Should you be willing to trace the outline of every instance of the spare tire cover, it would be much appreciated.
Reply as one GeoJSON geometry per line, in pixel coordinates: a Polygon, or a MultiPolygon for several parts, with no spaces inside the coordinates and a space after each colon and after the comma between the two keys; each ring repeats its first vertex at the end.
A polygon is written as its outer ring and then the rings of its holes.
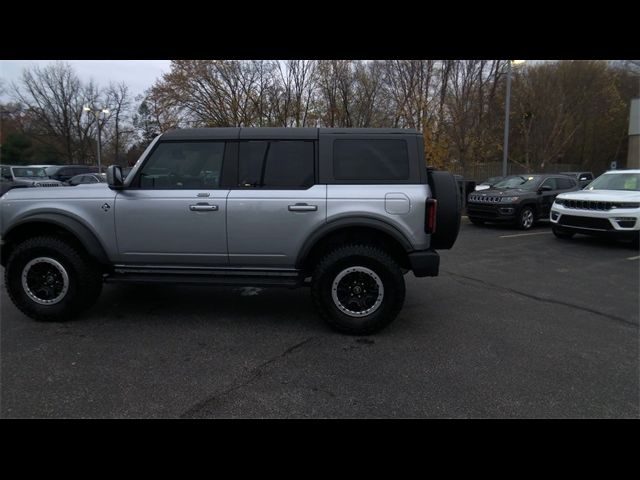
{"type": "Polygon", "coordinates": [[[457,238],[459,231],[461,219],[461,205],[460,190],[457,182],[453,174],[445,171],[428,171],[428,182],[431,189],[433,197],[437,200],[436,231],[431,238],[431,248],[436,249],[450,249],[454,244],[457,238]]]}

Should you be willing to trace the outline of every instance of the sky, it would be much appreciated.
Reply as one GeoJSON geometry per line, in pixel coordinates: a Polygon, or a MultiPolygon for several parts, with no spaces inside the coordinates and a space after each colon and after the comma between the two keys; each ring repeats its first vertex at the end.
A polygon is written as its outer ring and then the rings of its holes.
{"type": "MultiPolygon", "coordinates": [[[[79,77],[86,81],[93,79],[99,86],[106,86],[111,81],[117,83],[123,81],[127,83],[133,96],[143,93],[148,88],[164,73],[169,72],[170,60],[69,60],[68,63],[72,65],[79,77]]],[[[35,65],[44,66],[54,61],[48,60],[0,60],[0,78],[5,89],[13,82],[18,81],[24,68],[35,65]]],[[[8,100],[6,92],[0,99],[8,100]]]]}

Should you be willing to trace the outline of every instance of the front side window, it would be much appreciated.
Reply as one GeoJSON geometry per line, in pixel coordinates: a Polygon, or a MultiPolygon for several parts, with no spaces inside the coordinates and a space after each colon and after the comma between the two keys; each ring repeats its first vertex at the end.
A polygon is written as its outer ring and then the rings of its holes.
{"type": "Polygon", "coordinates": [[[338,180],[381,180],[385,181],[398,180],[407,180],[409,176],[409,158],[406,140],[384,139],[346,139],[344,140],[335,140],[333,146],[333,175],[338,180]]]}
{"type": "Polygon", "coordinates": [[[572,179],[568,178],[557,178],[556,180],[558,189],[570,189],[574,187],[575,187],[575,183],[572,179]]]}
{"type": "Polygon", "coordinates": [[[547,178],[543,183],[541,186],[542,187],[550,187],[552,191],[553,190],[557,190],[559,188],[557,184],[557,179],[555,178],[547,178]]]}
{"type": "Polygon", "coordinates": [[[307,188],[314,184],[314,143],[310,141],[283,141],[249,141],[240,143],[238,173],[238,186],[243,187],[292,189],[307,188]]]}
{"type": "Polygon", "coordinates": [[[225,142],[166,142],[158,145],[144,165],[139,175],[139,187],[146,189],[214,189],[219,188],[221,171],[225,147],[225,142]]]}

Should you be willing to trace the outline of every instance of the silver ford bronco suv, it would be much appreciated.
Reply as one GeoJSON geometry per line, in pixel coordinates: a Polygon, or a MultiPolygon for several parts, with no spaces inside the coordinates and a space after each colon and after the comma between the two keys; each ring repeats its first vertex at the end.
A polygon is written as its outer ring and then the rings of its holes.
{"type": "Polygon", "coordinates": [[[454,175],[425,167],[423,137],[416,130],[400,129],[254,128],[175,129],[156,137],[124,179],[119,166],[109,166],[106,184],[86,184],[71,188],[35,188],[11,190],[0,198],[1,265],[5,267],[5,284],[11,300],[26,316],[43,321],[63,321],[90,307],[97,300],[104,282],[143,282],[296,287],[310,284],[313,299],[324,319],[336,330],[352,334],[370,334],[386,326],[400,313],[405,297],[404,275],[411,270],[416,277],[437,276],[439,267],[438,249],[450,249],[455,242],[460,226],[460,194],[454,175]]]}

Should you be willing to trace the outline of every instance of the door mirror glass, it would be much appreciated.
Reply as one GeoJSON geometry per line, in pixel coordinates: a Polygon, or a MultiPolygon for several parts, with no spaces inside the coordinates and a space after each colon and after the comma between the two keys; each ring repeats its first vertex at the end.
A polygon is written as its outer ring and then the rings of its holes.
{"type": "Polygon", "coordinates": [[[540,192],[550,191],[553,190],[552,186],[548,185],[542,185],[539,189],[540,192]]]}
{"type": "Polygon", "coordinates": [[[107,181],[109,188],[114,189],[123,189],[123,179],[121,167],[117,165],[110,165],[107,170],[107,181]]]}

